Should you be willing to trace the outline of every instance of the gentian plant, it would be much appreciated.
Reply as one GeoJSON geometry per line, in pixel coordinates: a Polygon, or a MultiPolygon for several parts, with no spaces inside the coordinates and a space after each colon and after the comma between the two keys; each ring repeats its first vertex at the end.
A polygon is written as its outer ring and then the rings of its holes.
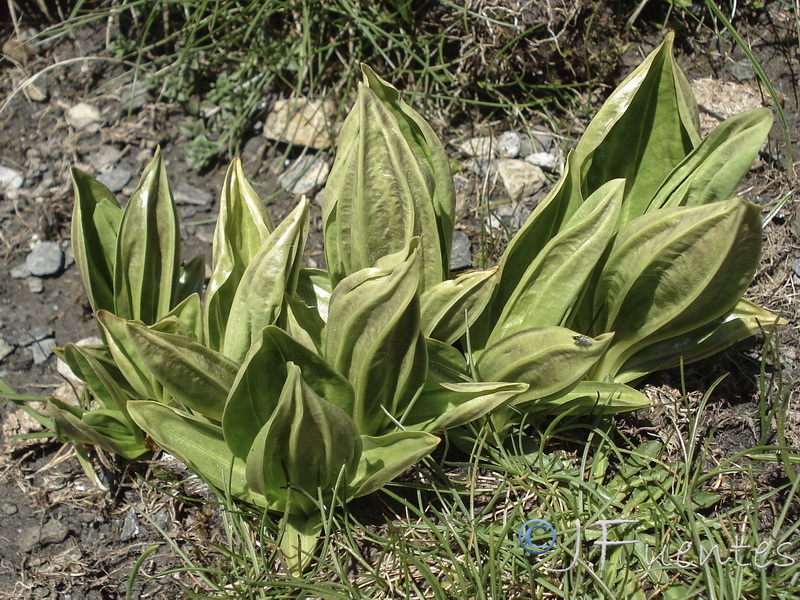
{"type": "MultiPolygon", "coordinates": [[[[64,441],[99,446],[132,459],[160,446],[179,458],[214,487],[236,498],[282,515],[280,546],[291,571],[301,572],[311,559],[326,509],[379,489],[434,450],[445,430],[487,417],[500,431],[521,420],[556,413],[618,412],[646,406],[649,400],[629,384],[656,370],[703,358],[778,322],[776,316],[742,299],[760,258],[761,230],[758,207],[731,195],[764,141],[772,120],[768,110],[755,110],[730,119],[701,140],[697,108],[686,79],[672,59],[672,35],[611,95],[567,159],[566,172],[509,244],[497,268],[450,277],[448,266],[454,219],[454,192],[448,157],[431,127],[403,101],[397,90],[366,67],[354,106],[343,126],[323,206],[326,270],[305,268],[302,257],[309,223],[309,203],[304,198],[276,227],[235,159],[228,171],[221,196],[210,279],[205,289],[202,260],[181,266],[176,212],[160,151],[156,153],[124,211],[104,185],[73,169],[76,198],[72,234],[74,252],[104,343],[97,346],[66,345],[59,353],[85,385],[76,405],[49,398],[46,412],[33,412],[64,441]]],[[[31,400],[2,386],[3,394],[20,402],[31,400]]]]}

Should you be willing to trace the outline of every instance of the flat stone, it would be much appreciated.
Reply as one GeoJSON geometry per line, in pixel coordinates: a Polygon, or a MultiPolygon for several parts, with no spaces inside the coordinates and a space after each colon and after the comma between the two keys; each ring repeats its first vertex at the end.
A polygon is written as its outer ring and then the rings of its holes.
{"type": "Polygon", "coordinates": [[[24,552],[30,552],[39,547],[51,544],[59,543],[65,540],[69,532],[68,526],[56,519],[52,519],[42,526],[36,525],[23,530],[17,540],[18,547],[24,552]]]}
{"type": "Polygon", "coordinates": [[[113,193],[120,193],[132,178],[132,174],[124,168],[112,168],[98,175],[97,180],[108,188],[113,193]]]}
{"type": "Polygon", "coordinates": [[[78,131],[95,132],[99,130],[103,119],[99,109],[89,103],[81,102],[68,109],[66,113],[67,123],[78,131]]]}
{"type": "Polygon", "coordinates": [[[56,345],[55,338],[48,338],[34,343],[31,346],[34,364],[39,365],[46,363],[49,358],[55,354],[53,350],[56,345]]]}
{"type": "Polygon", "coordinates": [[[497,150],[498,156],[506,158],[515,158],[520,154],[521,144],[521,140],[519,134],[513,131],[506,131],[500,135],[497,141],[497,150]]]}
{"type": "Polygon", "coordinates": [[[497,143],[492,136],[481,136],[474,137],[459,145],[459,150],[464,154],[471,157],[482,158],[494,158],[497,152],[497,143]]]}
{"type": "Polygon", "coordinates": [[[24,174],[20,171],[6,166],[0,165],[0,190],[2,190],[6,196],[11,198],[15,197],[18,190],[21,189],[24,184],[25,180],[24,174]]]}
{"type": "Polygon", "coordinates": [[[523,197],[531,195],[540,189],[546,184],[547,180],[541,168],[524,160],[516,159],[497,159],[497,165],[498,173],[508,194],[511,199],[516,201],[523,197]]]}
{"type": "Polygon", "coordinates": [[[524,160],[529,163],[552,172],[557,170],[558,166],[558,158],[555,154],[547,152],[537,152],[527,155],[524,160]]]}
{"type": "Polygon", "coordinates": [[[120,94],[120,100],[124,110],[139,110],[146,104],[152,101],[153,97],[151,91],[141,80],[137,81],[126,86],[122,90],[120,94]]]}
{"type": "Polygon", "coordinates": [[[0,510],[4,514],[9,516],[14,515],[18,513],[18,506],[10,502],[3,502],[0,506],[0,510]]]}
{"type": "Polygon", "coordinates": [[[23,264],[18,265],[10,270],[10,276],[15,279],[25,279],[31,276],[31,272],[26,263],[21,263],[23,264]]]}
{"type": "Polygon", "coordinates": [[[336,123],[336,107],[333,102],[300,97],[280,100],[275,102],[264,123],[263,134],[266,138],[284,143],[316,149],[322,149],[330,147],[336,123]]]}
{"type": "Polygon", "coordinates": [[[792,268],[795,274],[799,277],[800,277],[800,259],[795,259],[792,264],[792,268]]]}
{"type": "Polygon", "coordinates": [[[16,347],[16,346],[8,343],[4,339],[0,338],[0,363],[7,357],[13,353],[16,347]]]}
{"type": "Polygon", "coordinates": [[[126,515],[120,535],[120,541],[126,541],[138,537],[140,530],[139,523],[135,512],[132,508],[126,515]]]}
{"type": "Polygon", "coordinates": [[[26,258],[26,264],[31,274],[38,277],[54,275],[60,272],[64,263],[64,255],[58,243],[46,241],[36,243],[31,251],[26,258]]]}
{"type": "Polygon", "coordinates": [[[541,129],[536,129],[531,132],[531,153],[540,152],[547,152],[551,150],[555,143],[555,134],[550,131],[541,129]]]}
{"type": "Polygon", "coordinates": [[[284,190],[294,195],[312,195],[325,184],[330,171],[330,166],[323,158],[310,155],[304,155],[297,159],[279,178],[279,183],[284,190]]]}
{"type": "Polygon", "coordinates": [[[30,292],[35,294],[44,293],[44,283],[40,278],[31,276],[26,279],[27,284],[30,292]]]}
{"type": "Polygon", "coordinates": [[[471,240],[460,230],[456,230],[453,235],[450,262],[450,271],[456,271],[468,268],[472,266],[471,240]]]}
{"type": "Polygon", "coordinates": [[[187,183],[183,182],[177,186],[173,193],[176,204],[200,206],[210,206],[213,202],[213,196],[208,190],[195,187],[187,183]]]}
{"type": "Polygon", "coordinates": [[[117,163],[122,153],[119,149],[112,145],[108,144],[102,144],[98,150],[88,155],[87,160],[99,173],[107,170],[117,163]]]}
{"type": "Polygon", "coordinates": [[[753,66],[751,62],[748,60],[737,62],[730,66],[730,72],[738,81],[750,81],[756,78],[753,66]]]}

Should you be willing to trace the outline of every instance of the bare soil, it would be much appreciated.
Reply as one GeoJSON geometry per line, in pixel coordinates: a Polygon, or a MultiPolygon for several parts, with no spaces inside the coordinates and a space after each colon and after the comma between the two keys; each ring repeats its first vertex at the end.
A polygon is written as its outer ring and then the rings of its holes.
{"type": "MultiPolygon", "coordinates": [[[[0,376],[19,392],[46,395],[61,383],[53,356],[41,365],[34,364],[32,349],[21,341],[36,327],[52,328],[59,346],[97,333],[74,264],[56,276],[43,279],[43,293],[31,293],[27,281],[10,277],[11,269],[23,263],[33,240],[68,241],[72,198],[68,170],[73,165],[93,173],[93,153],[108,145],[122,151],[118,162],[130,170],[135,180],[157,144],[163,148],[173,186],[182,181],[218,195],[224,173],[223,165],[202,174],[189,170],[185,157],[188,140],[178,126],[184,115],[179,106],[163,103],[153,94],[132,111],[125,92],[131,81],[122,65],[108,58],[103,31],[83,29],[36,53],[23,65],[0,63],[0,98],[7,102],[0,111],[0,163],[24,173],[25,183],[16,194],[0,196],[0,337],[16,348],[0,362],[0,376]],[[102,110],[104,124],[96,133],[79,132],[66,123],[65,110],[87,98],[102,110]],[[43,102],[17,91],[25,77],[57,62],[63,63],[38,80],[50,94],[43,102]]],[[[161,547],[145,561],[141,572],[147,576],[178,564],[157,527],[191,552],[192,543],[206,535],[215,522],[212,508],[171,499],[144,481],[170,487],[179,473],[161,480],[144,464],[128,464],[107,456],[98,456],[95,465],[107,489],[96,487],[84,474],[72,450],[53,440],[12,439],[11,435],[32,431],[32,426],[10,402],[0,401],[0,599],[61,598],[75,600],[125,597],[125,588],[135,560],[153,544],[161,547]]],[[[800,422],[797,354],[800,349],[800,299],[800,220],[793,196],[766,226],[763,262],[748,297],[788,319],[778,333],[780,362],[768,360],[767,373],[781,372],[782,388],[770,396],[786,402],[786,441],[800,450],[800,422]]],[[[687,369],[686,387],[697,395],[709,388],[719,375],[728,374],[705,418],[703,435],[714,431],[713,457],[720,458],[757,444],[761,433],[756,419],[763,346],[752,343],[687,369]]],[[[778,2],[771,2],[738,25],[776,88],[788,120],[790,138],[796,146],[800,127],[798,75],[798,43],[792,15],[778,2]]],[[[680,37],[681,62],[691,78],[710,76],[722,81],[739,81],[734,73],[747,77],[745,57],[735,45],[718,45],[707,30],[685,28],[680,37]]],[[[795,187],[788,174],[782,132],[777,124],[766,153],[743,185],[741,193],[769,211],[795,187]]],[[[281,151],[256,136],[243,147],[244,167],[277,220],[286,213],[293,200],[278,190],[275,174],[281,151]]],[[[182,206],[184,257],[204,254],[209,262],[216,203],[206,207],[182,206]]],[[[674,416],[661,402],[655,407],[620,421],[623,428],[643,438],[659,435],[674,416]]],[[[133,598],[180,598],[179,576],[147,582],[145,577],[136,578],[133,598]]],[[[661,37],[654,32],[631,44],[613,44],[621,57],[617,79],[640,60],[661,37]]],[[[678,372],[655,374],[646,387],[655,400],[675,399],[681,386],[678,372]]],[[[311,256],[320,257],[319,213],[312,214],[311,256]]],[[[467,206],[465,223],[478,212],[475,204],[467,206]]]]}

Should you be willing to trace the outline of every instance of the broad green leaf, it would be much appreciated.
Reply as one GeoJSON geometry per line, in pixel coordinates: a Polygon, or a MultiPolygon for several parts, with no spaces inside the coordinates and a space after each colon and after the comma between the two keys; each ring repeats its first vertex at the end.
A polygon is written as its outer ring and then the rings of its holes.
{"type": "Polygon", "coordinates": [[[354,404],[354,394],[350,383],[325,362],[317,353],[307,348],[277,327],[271,326],[263,329],[260,338],[247,355],[230,390],[222,420],[225,438],[235,455],[245,457],[258,433],[272,416],[283,391],[288,374],[287,366],[290,362],[300,371],[305,384],[319,396],[349,414],[354,404]]]}
{"type": "Polygon", "coordinates": [[[138,353],[147,369],[173,398],[186,407],[210,419],[221,421],[227,397],[240,366],[225,356],[210,349],[189,337],[162,332],[140,325],[127,322],[126,327],[129,340],[138,353]]]}
{"type": "Polygon", "coordinates": [[[376,94],[383,104],[396,118],[404,138],[416,155],[423,160],[432,174],[433,184],[432,200],[439,236],[442,260],[446,271],[449,267],[449,261],[455,218],[455,192],[449,158],[442,143],[431,126],[401,98],[397,89],[389,83],[375,74],[371,68],[362,63],[361,67],[366,85],[376,94]]]}
{"type": "Polygon", "coordinates": [[[277,322],[282,312],[285,294],[292,295],[296,289],[308,227],[309,203],[304,197],[298,205],[266,239],[245,270],[232,302],[225,332],[222,352],[237,362],[242,360],[251,346],[260,337],[262,329],[277,322]]]}
{"type": "Polygon", "coordinates": [[[163,388],[153,373],[149,371],[140,354],[138,349],[131,339],[126,321],[107,311],[101,310],[96,313],[96,318],[102,329],[108,348],[119,371],[134,391],[137,397],[142,399],[165,400],[163,388]]]}
{"type": "Polygon", "coordinates": [[[562,325],[573,307],[614,234],[623,200],[624,180],[613,180],[602,186],[586,200],[570,219],[566,226],[547,244],[527,269],[508,300],[487,344],[491,345],[509,336],[524,330],[539,327],[562,325]]]}
{"type": "Polygon", "coordinates": [[[322,321],[326,322],[328,317],[330,298],[332,291],[331,281],[326,271],[318,269],[311,269],[305,268],[300,270],[297,286],[295,291],[295,295],[318,313],[322,321]]]}
{"type": "Polygon", "coordinates": [[[663,42],[614,91],[589,124],[575,150],[576,160],[580,166],[583,183],[583,192],[586,197],[611,179],[626,179],[625,202],[622,208],[621,225],[645,213],[651,199],[668,175],[700,142],[697,120],[697,109],[685,78],[676,65],[672,53],[674,34],[668,34],[663,42]]]}
{"type": "Polygon", "coordinates": [[[335,288],[331,298],[329,320],[324,333],[325,359],[352,383],[356,396],[352,415],[360,433],[380,434],[389,421],[388,414],[397,415],[423,386],[426,375],[427,355],[424,340],[419,331],[419,271],[416,239],[406,250],[380,259],[375,267],[361,270],[346,278],[335,288]]]}
{"type": "Polygon", "coordinates": [[[568,411],[571,415],[600,414],[613,414],[641,409],[649,405],[650,401],[644,394],[622,383],[612,382],[581,381],[567,391],[563,391],[535,402],[514,406],[517,410],[535,415],[550,414],[557,415],[568,411]]]}
{"type": "Polygon", "coordinates": [[[396,431],[379,436],[361,435],[362,453],[355,476],[350,480],[349,498],[364,496],[376,491],[394,479],[433,451],[440,442],[440,438],[427,432],[419,431],[396,431]]]}
{"type": "Polygon", "coordinates": [[[278,403],[269,420],[255,438],[247,458],[247,481],[252,489],[262,494],[280,510],[290,507],[292,514],[309,516],[315,513],[316,506],[312,499],[318,498],[320,491],[326,503],[332,498],[333,490],[343,471],[347,480],[349,474],[355,474],[362,444],[354,423],[344,411],[318,396],[304,381],[299,368],[292,363],[287,363],[287,377],[278,403]]]}
{"type": "Polygon", "coordinates": [[[722,351],[739,341],[760,333],[770,331],[775,325],[786,324],[779,317],[741,298],[732,312],[688,333],[643,346],[626,362],[615,376],[613,380],[620,382],[634,381],[654,371],[676,367],[703,359],[722,351]]]}
{"type": "Polygon", "coordinates": [[[759,261],[761,242],[761,225],[758,207],[739,199],[707,205],[660,210],[637,219],[619,234],[595,291],[595,305],[598,311],[597,328],[615,332],[615,341],[593,371],[592,379],[601,380],[608,375],[614,376],[628,358],[641,348],[652,343],[687,333],[724,315],[733,308],[752,280],[759,261]]]}
{"type": "Polygon", "coordinates": [[[114,313],[121,318],[144,321],[148,325],[153,323],[169,312],[176,297],[180,263],[180,237],[177,213],[167,179],[167,175],[160,149],[157,149],[154,157],[145,169],[139,184],[124,210],[118,236],[114,272],[114,313]]]}
{"type": "Polygon", "coordinates": [[[602,334],[592,339],[565,328],[552,326],[526,330],[508,337],[489,347],[478,359],[476,367],[482,381],[502,381],[521,382],[529,385],[529,389],[515,400],[514,405],[530,400],[544,398],[567,388],[582,378],[607,349],[613,337],[612,333],[602,334]]]}
{"type": "Polygon", "coordinates": [[[466,424],[494,410],[528,390],[528,385],[523,383],[473,383],[430,383],[425,386],[421,395],[400,421],[407,429],[434,432],[466,424]]]}
{"type": "Polygon", "coordinates": [[[325,190],[323,214],[326,262],[334,287],[346,277],[363,269],[373,267],[380,258],[401,251],[417,236],[420,240],[420,269],[421,289],[425,290],[446,279],[449,264],[443,255],[434,203],[437,181],[423,157],[419,156],[405,138],[397,117],[381,100],[374,90],[360,83],[355,105],[344,122],[340,135],[338,151],[325,190]]]}
{"type": "Polygon", "coordinates": [[[421,329],[424,336],[442,341],[447,344],[455,343],[465,332],[468,324],[475,323],[490,301],[498,280],[497,269],[464,273],[451,280],[442,281],[420,295],[421,329]]]}
{"type": "Polygon", "coordinates": [[[202,305],[198,293],[194,293],[185,298],[160,320],[155,326],[157,328],[166,321],[172,318],[177,319],[183,326],[172,333],[179,333],[190,336],[196,341],[202,341],[203,332],[202,327],[202,305]]]}
{"type": "Polygon", "coordinates": [[[179,303],[188,297],[193,294],[202,295],[205,281],[205,263],[203,255],[198,255],[191,260],[186,264],[180,267],[175,302],[179,303]]]}
{"type": "Polygon", "coordinates": [[[231,454],[224,441],[221,427],[202,420],[158,402],[148,401],[134,401],[129,404],[130,413],[138,425],[151,436],[159,446],[185,463],[197,474],[210,484],[220,490],[227,491],[234,497],[257,506],[271,508],[266,499],[249,488],[246,479],[246,470],[244,462],[231,454]]]}
{"type": "Polygon", "coordinates": [[[106,346],[100,346],[67,344],[59,354],[73,373],[84,382],[100,405],[104,408],[113,408],[124,411],[127,400],[133,397],[135,393],[119,370],[110,352],[106,346]]]}
{"type": "Polygon", "coordinates": [[[463,382],[470,381],[468,374],[466,358],[458,349],[437,340],[425,338],[429,363],[427,377],[428,382],[442,383],[463,382]]]}
{"type": "Polygon", "coordinates": [[[72,168],[71,173],[75,197],[71,229],[71,240],[74,257],[93,311],[104,309],[113,310],[114,306],[113,288],[117,238],[122,212],[113,194],[102,184],[82,171],[72,168]]]}
{"type": "Polygon", "coordinates": [[[740,181],[748,171],[769,133],[773,119],[770,109],[756,109],[731,117],[715,128],[685,160],[675,168],[652,199],[647,212],[665,207],[700,205],[728,199],[733,195],[740,181]]]}
{"type": "Polygon", "coordinates": [[[286,332],[307,348],[319,354],[322,350],[322,334],[325,324],[316,308],[306,305],[304,301],[291,296],[287,296],[285,305],[286,311],[286,332]]]}
{"type": "Polygon", "coordinates": [[[321,514],[303,515],[296,515],[289,512],[280,520],[283,526],[278,544],[289,571],[296,577],[300,577],[304,571],[315,557],[314,553],[323,529],[321,514]]]}
{"type": "Polygon", "coordinates": [[[105,439],[113,443],[116,453],[128,459],[136,459],[151,451],[145,445],[144,438],[138,427],[127,415],[116,410],[104,409],[93,409],[85,413],[82,420],[86,425],[94,430],[105,439]]]}
{"type": "Polygon", "coordinates": [[[261,200],[245,178],[240,159],[235,158],[227,172],[220,202],[220,208],[212,246],[212,270],[205,301],[205,326],[206,338],[211,348],[219,350],[222,346],[233,301],[246,269],[254,259],[275,227],[261,200]]]}
{"type": "Polygon", "coordinates": [[[53,430],[60,441],[96,446],[113,453],[132,459],[138,458],[149,451],[143,443],[142,437],[137,433],[127,430],[125,424],[108,415],[113,412],[100,409],[90,411],[83,411],[51,397],[48,404],[48,412],[53,420],[53,430]],[[91,424],[84,422],[87,417],[107,433],[111,433],[112,437],[105,435],[91,424]],[[88,417],[93,413],[98,413],[98,417],[88,417]],[[121,444],[114,438],[120,438],[121,444]]]}

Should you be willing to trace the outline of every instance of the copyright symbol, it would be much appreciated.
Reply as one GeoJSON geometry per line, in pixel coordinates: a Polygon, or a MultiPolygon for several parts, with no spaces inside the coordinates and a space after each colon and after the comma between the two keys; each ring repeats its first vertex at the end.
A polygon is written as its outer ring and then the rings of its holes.
{"type": "Polygon", "coordinates": [[[556,534],[554,528],[549,522],[538,519],[534,519],[526,522],[521,526],[517,533],[518,542],[523,549],[528,553],[532,555],[539,555],[548,551],[554,547],[556,538],[556,534]],[[534,544],[531,539],[531,534],[538,531],[546,536],[550,536],[549,541],[540,545],[534,544]]]}

